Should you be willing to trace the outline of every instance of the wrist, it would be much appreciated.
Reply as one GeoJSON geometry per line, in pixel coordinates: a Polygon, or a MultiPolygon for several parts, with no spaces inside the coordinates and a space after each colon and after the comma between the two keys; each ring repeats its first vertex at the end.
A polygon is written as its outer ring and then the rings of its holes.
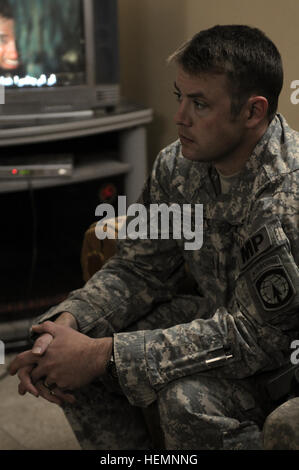
{"type": "Polygon", "coordinates": [[[94,339],[95,355],[95,366],[96,376],[105,375],[107,367],[107,365],[110,361],[112,357],[113,349],[113,339],[110,337],[105,337],[107,338],[94,339]]]}
{"type": "Polygon", "coordinates": [[[55,323],[65,326],[70,327],[76,330],[78,330],[78,326],[77,322],[75,318],[71,313],[67,312],[63,312],[55,321],[55,323]]]}
{"type": "Polygon", "coordinates": [[[112,353],[110,357],[110,358],[106,364],[106,369],[105,371],[107,376],[114,381],[117,381],[118,383],[118,375],[115,360],[114,354],[114,350],[113,348],[114,344],[112,341],[112,353]]]}

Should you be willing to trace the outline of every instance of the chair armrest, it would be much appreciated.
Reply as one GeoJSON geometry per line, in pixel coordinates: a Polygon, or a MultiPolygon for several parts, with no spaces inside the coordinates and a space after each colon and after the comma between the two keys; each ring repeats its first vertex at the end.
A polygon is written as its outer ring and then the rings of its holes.
{"type": "MultiPolygon", "coordinates": [[[[110,258],[115,254],[116,250],[116,246],[115,239],[108,239],[100,240],[96,237],[95,230],[97,222],[95,222],[88,228],[89,229],[85,232],[81,251],[81,264],[83,276],[84,281],[87,282],[107,261],[110,258]]],[[[117,223],[115,229],[117,235],[117,223]]]]}

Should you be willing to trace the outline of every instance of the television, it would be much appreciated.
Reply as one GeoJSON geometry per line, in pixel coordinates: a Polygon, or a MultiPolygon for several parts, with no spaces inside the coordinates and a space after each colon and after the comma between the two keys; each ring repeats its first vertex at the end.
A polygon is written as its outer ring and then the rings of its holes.
{"type": "Polygon", "coordinates": [[[0,107],[0,121],[17,117],[43,117],[75,115],[93,112],[99,107],[110,111],[118,104],[120,95],[119,78],[119,57],[117,0],[0,0],[0,87],[5,96],[0,107]]]}

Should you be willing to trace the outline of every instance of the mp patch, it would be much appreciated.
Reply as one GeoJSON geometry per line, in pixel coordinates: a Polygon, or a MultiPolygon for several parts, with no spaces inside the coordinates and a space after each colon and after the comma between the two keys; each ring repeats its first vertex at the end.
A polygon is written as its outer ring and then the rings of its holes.
{"type": "Polygon", "coordinates": [[[284,267],[276,267],[268,270],[259,276],[255,282],[255,288],[257,295],[265,310],[271,310],[271,311],[280,309],[289,303],[296,293],[293,285],[284,267]]]}
{"type": "Polygon", "coordinates": [[[240,269],[241,270],[245,269],[250,263],[258,258],[263,253],[269,249],[272,245],[269,233],[266,226],[264,225],[248,239],[245,242],[241,248],[238,256],[240,269]]]}

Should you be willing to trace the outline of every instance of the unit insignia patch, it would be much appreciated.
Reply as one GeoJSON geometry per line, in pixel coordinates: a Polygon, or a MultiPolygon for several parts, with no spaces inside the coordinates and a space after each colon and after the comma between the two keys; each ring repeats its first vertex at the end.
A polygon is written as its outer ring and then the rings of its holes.
{"type": "Polygon", "coordinates": [[[280,308],[286,305],[293,297],[295,293],[295,290],[284,268],[280,267],[281,268],[273,268],[265,272],[256,280],[255,285],[256,291],[261,302],[266,310],[275,310],[280,308]]]}

